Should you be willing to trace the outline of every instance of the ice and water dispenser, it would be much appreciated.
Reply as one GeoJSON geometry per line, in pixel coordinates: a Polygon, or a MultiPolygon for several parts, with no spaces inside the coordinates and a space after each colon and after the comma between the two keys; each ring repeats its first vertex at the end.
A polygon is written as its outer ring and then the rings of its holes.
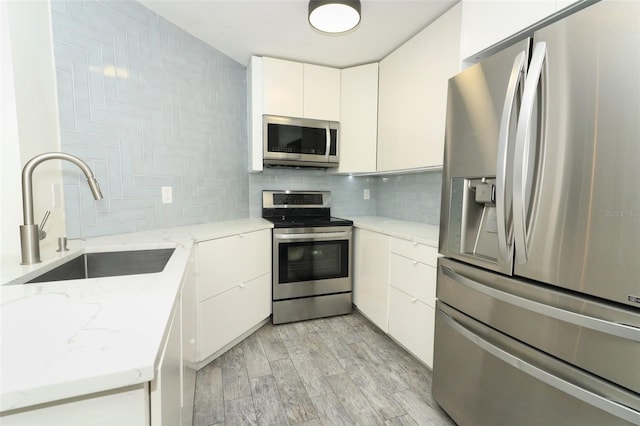
{"type": "Polygon", "coordinates": [[[449,239],[448,243],[449,251],[461,255],[470,256],[491,262],[496,262],[498,255],[498,235],[495,196],[496,190],[496,177],[484,177],[482,178],[453,178],[451,184],[451,192],[448,231],[449,239]]]}

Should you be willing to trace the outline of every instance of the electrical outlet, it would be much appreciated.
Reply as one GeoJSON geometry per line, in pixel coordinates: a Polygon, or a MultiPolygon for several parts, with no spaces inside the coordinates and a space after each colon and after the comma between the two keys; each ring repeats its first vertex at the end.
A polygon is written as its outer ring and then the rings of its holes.
{"type": "Polygon", "coordinates": [[[364,201],[365,200],[369,200],[370,198],[370,190],[368,189],[364,189],[363,194],[364,201]]]}
{"type": "Polygon", "coordinates": [[[168,204],[173,202],[172,199],[172,187],[168,186],[170,187],[162,187],[162,203],[164,204],[168,204]]]}

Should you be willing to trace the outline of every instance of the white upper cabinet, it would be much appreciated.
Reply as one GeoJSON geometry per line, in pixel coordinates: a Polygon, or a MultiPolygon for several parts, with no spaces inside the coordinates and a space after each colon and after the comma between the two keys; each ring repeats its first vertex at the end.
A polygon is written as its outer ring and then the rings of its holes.
{"type": "Polygon", "coordinates": [[[340,73],[339,69],[278,59],[263,57],[263,114],[340,121],[340,73]]]}
{"type": "Polygon", "coordinates": [[[303,117],[308,118],[336,121],[340,121],[341,79],[341,74],[340,69],[322,66],[307,64],[303,64],[303,117]]]}
{"type": "Polygon", "coordinates": [[[253,56],[248,67],[249,122],[249,171],[263,171],[263,115],[273,115],[339,121],[340,117],[340,96],[341,74],[339,69],[272,58],[253,56]]]}
{"type": "Polygon", "coordinates": [[[442,166],[448,79],[460,71],[460,39],[461,5],[457,4],[433,23],[381,61],[379,72],[379,97],[377,167],[377,171],[393,171],[437,167],[442,166]]]}
{"type": "Polygon", "coordinates": [[[478,59],[478,53],[542,20],[572,4],[578,2],[574,0],[513,0],[505,1],[483,0],[462,0],[462,25],[461,58],[475,63],[478,59]]]}
{"type": "Polygon", "coordinates": [[[341,96],[340,115],[339,166],[337,172],[342,173],[376,172],[377,146],[378,87],[378,63],[364,65],[350,68],[342,69],[340,98],[341,96]]]}
{"type": "Polygon", "coordinates": [[[303,117],[303,89],[304,85],[303,72],[303,64],[296,62],[264,57],[262,58],[263,64],[263,108],[264,114],[294,117],[303,117]]]}

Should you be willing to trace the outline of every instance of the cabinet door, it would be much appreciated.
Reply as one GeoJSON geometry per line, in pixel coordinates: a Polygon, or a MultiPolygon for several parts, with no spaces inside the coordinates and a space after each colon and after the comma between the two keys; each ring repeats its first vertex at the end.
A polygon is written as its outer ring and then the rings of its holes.
{"type": "Polygon", "coordinates": [[[304,84],[303,73],[303,63],[265,57],[263,59],[263,101],[264,103],[263,114],[287,116],[290,117],[303,117],[303,88],[304,84]]]}
{"type": "Polygon", "coordinates": [[[479,0],[462,0],[462,25],[461,58],[476,62],[478,53],[501,41],[552,14],[556,11],[556,0],[535,0],[501,1],[479,0]]]}
{"type": "Polygon", "coordinates": [[[359,310],[377,326],[384,331],[388,331],[388,285],[389,263],[389,237],[385,235],[363,229],[356,228],[354,238],[354,301],[359,310]]]}
{"type": "Polygon", "coordinates": [[[309,64],[304,64],[303,105],[304,118],[331,120],[329,121],[340,121],[340,94],[341,74],[339,69],[309,64]]]}
{"type": "Polygon", "coordinates": [[[343,69],[341,73],[340,108],[340,140],[339,165],[338,172],[343,173],[372,172],[376,171],[377,147],[378,89],[378,64],[374,63],[355,67],[343,69]]]}
{"type": "Polygon", "coordinates": [[[245,284],[239,285],[221,294],[199,303],[198,310],[199,360],[202,361],[219,351],[266,318],[271,314],[271,273],[267,273],[245,284]]]}
{"type": "Polygon", "coordinates": [[[183,373],[181,407],[182,405],[182,413],[181,417],[183,425],[191,425],[193,417],[193,406],[195,394],[195,384],[197,365],[197,299],[195,270],[197,245],[190,257],[188,265],[183,278],[181,303],[182,301],[182,351],[183,361],[182,365],[183,373]]]}
{"type": "Polygon", "coordinates": [[[434,167],[441,167],[443,160],[444,132],[446,113],[447,89],[448,79],[460,70],[459,50],[460,34],[461,6],[458,4],[380,62],[378,141],[377,167],[379,171],[387,171],[434,167]]]}
{"type": "Polygon", "coordinates": [[[389,280],[390,285],[396,288],[430,306],[435,308],[437,270],[433,267],[391,252],[389,280]]]}
{"type": "Polygon", "coordinates": [[[389,316],[389,334],[408,350],[412,353],[429,367],[433,367],[433,349],[434,335],[435,309],[391,286],[390,291],[389,316]]]}
{"type": "Polygon", "coordinates": [[[156,377],[151,383],[150,389],[151,417],[151,425],[180,425],[181,413],[182,371],[181,314],[181,305],[179,299],[169,326],[168,336],[165,343],[156,372],[156,377]]]}
{"type": "Polygon", "coordinates": [[[264,230],[201,242],[198,246],[198,300],[203,301],[263,274],[271,271],[271,229],[264,230]]]}

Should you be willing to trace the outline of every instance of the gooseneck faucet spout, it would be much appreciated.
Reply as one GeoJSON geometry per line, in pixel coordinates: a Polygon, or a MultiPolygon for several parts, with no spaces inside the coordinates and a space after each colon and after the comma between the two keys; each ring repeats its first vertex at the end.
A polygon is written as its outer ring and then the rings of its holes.
{"type": "Polygon", "coordinates": [[[29,160],[25,165],[22,172],[22,197],[24,225],[20,226],[22,265],[41,263],[40,254],[38,232],[38,225],[34,224],[33,199],[32,176],[34,169],[40,164],[45,161],[53,159],[65,160],[74,164],[82,170],[86,178],[92,193],[95,199],[99,200],[103,198],[101,191],[92,171],[88,165],[81,159],[70,154],[59,152],[51,152],[38,155],[29,160]]]}

